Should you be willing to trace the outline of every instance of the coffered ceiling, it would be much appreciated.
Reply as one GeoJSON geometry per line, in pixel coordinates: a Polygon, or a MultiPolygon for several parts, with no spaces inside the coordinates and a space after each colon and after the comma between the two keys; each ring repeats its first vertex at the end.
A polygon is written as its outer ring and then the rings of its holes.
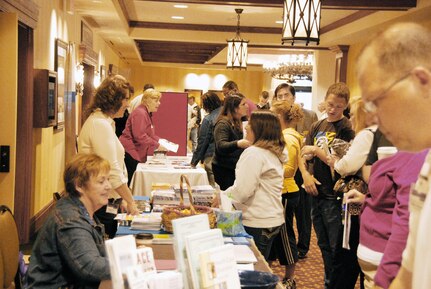
{"type": "Polygon", "coordinates": [[[319,46],[299,47],[281,44],[281,34],[282,24],[275,22],[282,20],[283,10],[283,0],[248,0],[240,1],[218,0],[209,1],[201,0],[175,1],[161,0],[157,1],[137,0],[73,0],[75,12],[82,16],[95,34],[99,34],[123,60],[129,63],[133,62],[201,64],[226,64],[226,40],[235,36],[237,16],[234,8],[242,8],[241,21],[241,37],[249,41],[249,54],[280,54],[298,50],[326,49],[331,46],[339,44],[348,45],[356,42],[364,36],[396,19],[424,17],[424,19],[431,14],[431,1],[425,0],[358,0],[354,1],[338,0],[323,0],[321,16],[321,40],[319,46]],[[187,6],[187,8],[176,8],[179,4],[187,6]],[[172,18],[179,15],[182,19],[172,18]]]}

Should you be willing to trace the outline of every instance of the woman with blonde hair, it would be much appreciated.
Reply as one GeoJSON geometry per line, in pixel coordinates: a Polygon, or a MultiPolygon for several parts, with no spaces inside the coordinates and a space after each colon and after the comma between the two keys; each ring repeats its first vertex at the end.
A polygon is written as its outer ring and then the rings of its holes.
{"type": "Polygon", "coordinates": [[[275,114],[267,110],[257,110],[252,113],[248,124],[246,127],[246,138],[252,145],[242,153],[236,165],[235,173],[236,177],[234,184],[224,192],[233,198],[233,203],[237,209],[241,209],[243,214],[243,222],[246,232],[252,236],[259,250],[267,261],[271,249],[272,243],[275,237],[279,232],[282,224],[284,223],[283,208],[281,201],[281,197],[283,178],[283,164],[287,157],[285,150],[285,143],[282,136],[280,122],[275,114]]]}
{"type": "Polygon", "coordinates": [[[105,231],[111,239],[115,236],[117,229],[117,223],[114,219],[122,201],[127,203],[125,205],[129,214],[138,214],[139,212],[133,199],[133,195],[127,185],[128,178],[124,162],[124,149],[117,137],[115,133],[115,123],[113,118],[122,117],[128,105],[130,84],[122,75],[114,75],[106,78],[96,90],[93,98],[88,109],[89,116],[82,127],[78,140],[78,151],[84,153],[94,153],[105,159],[109,162],[111,168],[109,181],[111,182],[112,189],[109,195],[110,197],[109,204],[104,206],[95,213],[99,219],[105,226],[105,231]]]}
{"type": "Polygon", "coordinates": [[[144,91],[140,105],[133,110],[128,119],[124,130],[119,139],[125,149],[125,162],[129,177],[129,186],[132,177],[137,167],[138,163],[145,163],[148,155],[153,153],[156,150],[166,150],[163,146],[159,144],[159,138],[155,133],[155,129],[151,117],[153,112],[157,112],[160,105],[161,93],[154,89],[151,88],[144,91]]]}
{"type": "Polygon", "coordinates": [[[272,261],[278,258],[280,265],[285,266],[285,276],[283,280],[284,288],[292,289],[296,288],[296,284],[294,278],[295,265],[298,260],[298,251],[293,224],[293,219],[294,213],[299,203],[300,195],[299,184],[296,183],[294,177],[299,167],[302,174],[307,173],[303,162],[300,153],[303,142],[303,136],[294,129],[303,118],[304,114],[301,106],[297,104],[292,104],[287,101],[275,101],[272,105],[271,110],[279,117],[289,159],[284,165],[284,174],[282,196],[282,200],[284,211],[285,224],[281,229],[280,234],[276,237],[271,251],[270,260],[272,261]]]}
{"type": "Polygon", "coordinates": [[[359,171],[365,163],[373,141],[374,133],[377,129],[377,125],[373,124],[371,119],[365,109],[363,99],[358,96],[354,96],[350,102],[351,107],[350,116],[350,120],[356,135],[348,151],[342,158],[332,155],[327,158],[329,165],[333,166],[336,171],[342,176],[351,175],[359,171]]]}

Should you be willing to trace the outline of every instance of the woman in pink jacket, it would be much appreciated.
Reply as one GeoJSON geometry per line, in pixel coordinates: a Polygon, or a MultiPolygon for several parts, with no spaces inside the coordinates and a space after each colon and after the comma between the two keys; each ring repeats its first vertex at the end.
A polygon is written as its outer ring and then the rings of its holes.
{"type": "Polygon", "coordinates": [[[161,93],[153,89],[148,89],[144,91],[141,103],[130,115],[128,119],[124,130],[119,139],[125,150],[125,164],[127,168],[129,183],[130,186],[130,182],[138,164],[146,162],[148,154],[152,154],[156,150],[167,150],[157,142],[161,139],[156,135],[153,123],[151,117],[152,113],[157,111],[160,105],[161,93]]]}

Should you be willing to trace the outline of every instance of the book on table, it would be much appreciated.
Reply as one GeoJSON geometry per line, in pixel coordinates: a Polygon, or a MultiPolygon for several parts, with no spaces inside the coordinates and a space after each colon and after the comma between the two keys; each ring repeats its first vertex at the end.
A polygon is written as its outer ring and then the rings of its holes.
{"type": "Polygon", "coordinates": [[[186,252],[187,258],[187,264],[189,268],[191,282],[194,289],[199,289],[202,282],[201,282],[199,258],[199,253],[216,247],[220,247],[224,245],[223,235],[220,229],[214,229],[192,234],[185,237],[186,252]]]}
{"type": "Polygon", "coordinates": [[[234,245],[230,244],[220,246],[200,252],[199,255],[201,288],[206,289],[217,289],[221,288],[228,289],[236,289],[240,288],[240,282],[235,260],[234,255],[234,245]]]}
{"type": "Polygon", "coordinates": [[[192,285],[191,281],[189,277],[189,267],[187,264],[187,259],[185,238],[193,233],[197,233],[210,230],[209,222],[208,218],[206,214],[201,214],[172,220],[173,231],[174,235],[174,252],[177,263],[178,270],[183,274],[184,289],[191,289],[192,285]]]}

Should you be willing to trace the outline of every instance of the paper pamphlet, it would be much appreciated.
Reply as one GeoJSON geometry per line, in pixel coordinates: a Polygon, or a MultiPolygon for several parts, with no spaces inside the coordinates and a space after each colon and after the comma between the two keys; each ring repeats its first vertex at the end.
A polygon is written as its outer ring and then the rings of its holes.
{"type": "Polygon", "coordinates": [[[200,214],[192,216],[176,219],[175,218],[172,222],[174,237],[174,248],[175,258],[177,261],[177,266],[179,271],[183,274],[184,286],[185,289],[191,288],[192,285],[188,278],[189,274],[188,268],[187,261],[185,242],[185,237],[194,233],[202,232],[210,230],[210,228],[207,214],[200,214]]]}
{"type": "Polygon", "coordinates": [[[171,271],[169,272],[165,272],[157,274],[151,276],[148,281],[149,287],[151,289],[183,289],[183,283],[182,276],[179,272],[175,272],[171,271]]]}
{"type": "Polygon", "coordinates": [[[108,240],[105,243],[107,254],[109,260],[111,275],[112,285],[114,289],[124,289],[124,285],[123,274],[127,274],[126,273],[127,268],[133,266],[137,265],[136,243],[134,238],[131,234],[126,236],[118,237],[114,239],[108,240]]]}
{"type": "Polygon", "coordinates": [[[257,259],[253,252],[248,245],[234,245],[234,256],[237,263],[257,263],[257,259]]]}
{"type": "Polygon", "coordinates": [[[199,256],[201,271],[200,269],[202,284],[201,288],[208,289],[217,289],[221,288],[226,289],[237,289],[241,287],[234,256],[234,245],[230,244],[225,245],[201,252],[199,256]]]}
{"type": "Polygon", "coordinates": [[[346,205],[346,208],[343,213],[344,217],[343,224],[344,222],[343,231],[343,236],[342,247],[345,249],[350,250],[349,240],[350,236],[351,222],[351,216],[348,209],[348,204],[344,204],[346,205]]]}
{"type": "Polygon", "coordinates": [[[146,287],[141,287],[142,280],[149,276],[148,273],[154,274],[157,272],[156,269],[153,252],[152,248],[146,247],[137,249],[134,237],[131,235],[126,235],[128,236],[119,237],[105,242],[110,266],[112,285],[113,289],[124,289],[124,276],[127,276],[130,289],[148,288],[146,287]],[[129,284],[135,284],[133,287],[129,284]]]}
{"type": "Polygon", "coordinates": [[[156,272],[149,272],[142,274],[141,269],[139,266],[132,266],[134,267],[129,267],[126,274],[128,282],[128,288],[133,289],[148,289],[149,287],[148,281],[151,275],[156,275],[156,272]]]}
{"type": "Polygon", "coordinates": [[[200,287],[201,281],[200,274],[199,253],[214,248],[223,246],[224,242],[222,232],[219,228],[197,233],[189,235],[185,237],[187,259],[191,277],[192,284],[192,288],[197,289],[202,288],[200,287]]]}
{"type": "Polygon", "coordinates": [[[127,272],[128,284],[130,289],[183,289],[182,277],[179,272],[165,272],[157,274],[153,272],[149,272],[142,274],[137,267],[130,267],[127,272]]]}
{"type": "Polygon", "coordinates": [[[165,139],[159,139],[158,143],[164,147],[169,151],[177,153],[176,152],[178,151],[179,145],[169,141],[165,139]]]}
{"type": "Polygon", "coordinates": [[[221,191],[220,194],[220,207],[222,211],[224,211],[228,212],[233,211],[232,201],[227,195],[225,191],[221,191]]]}

